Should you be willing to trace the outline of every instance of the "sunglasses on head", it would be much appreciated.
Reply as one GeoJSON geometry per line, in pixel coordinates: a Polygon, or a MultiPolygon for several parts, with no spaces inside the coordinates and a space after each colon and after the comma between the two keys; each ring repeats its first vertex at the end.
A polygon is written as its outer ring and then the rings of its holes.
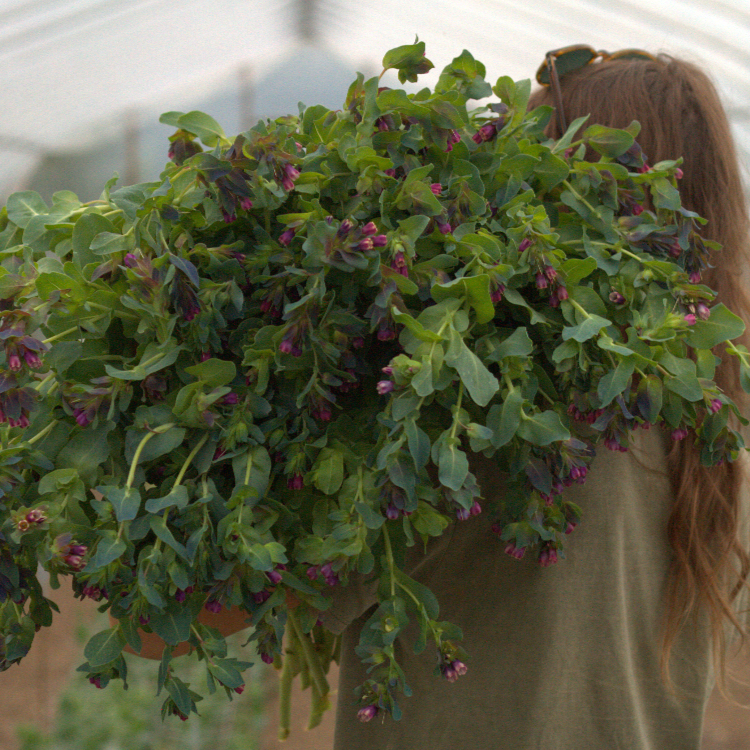
{"type": "Polygon", "coordinates": [[[560,126],[563,133],[567,130],[562,104],[562,98],[559,81],[561,77],[597,61],[601,62],[622,59],[642,59],[656,61],[656,57],[645,51],[636,49],[625,49],[611,53],[601,50],[597,51],[590,45],[573,45],[548,52],[536,75],[537,82],[545,86],[552,84],[560,126]]]}
{"type": "Polygon", "coordinates": [[[548,52],[543,62],[536,73],[536,81],[542,85],[550,85],[551,71],[561,77],[597,61],[601,62],[620,59],[645,59],[655,61],[656,57],[645,51],[636,49],[625,49],[611,53],[601,50],[597,51],[590,45],[573,45],[548,52]]]}

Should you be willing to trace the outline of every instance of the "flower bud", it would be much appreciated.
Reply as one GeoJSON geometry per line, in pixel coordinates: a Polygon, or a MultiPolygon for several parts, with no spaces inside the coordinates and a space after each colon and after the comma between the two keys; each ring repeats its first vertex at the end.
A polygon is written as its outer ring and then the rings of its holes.
{"type": "Polygon", "coordinates": [[[377,715],[378,711],[378,707],[373,704],[366,706],[359,710],[357,715],[359,720],[362,722],[369,722],[377,715]]]}
{"type": "Polygon", "coordinates": [[[394,390],[395,385],[393,381],[387,380],[383,380],[378,382],[376,388],[379,395],[384,395],[394,390]]]}
{"type": "Polygon", "coordinates": [[[704,321],[709,319],[711,312],[709,307],[703,302],[698,302],[695,306],[697,317],[704,321]]]}
{"type": "Polygon", "coordinates": [[[519,245],[518,250],[519,253],[522,253],[530,247],[532,243],[532,240],[528,238],[524,238],[519,245]]]}
{"type": "Polygon", "coordinates": [[[289,228],[280,235],[278,239],[279,244],[285,247],[289,245],[293,239],[295,235],[295,229],[289,228]]]}

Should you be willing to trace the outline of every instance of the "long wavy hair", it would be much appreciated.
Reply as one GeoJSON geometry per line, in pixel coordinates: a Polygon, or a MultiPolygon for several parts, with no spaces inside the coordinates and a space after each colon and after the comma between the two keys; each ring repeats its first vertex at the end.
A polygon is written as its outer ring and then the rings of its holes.
{"type": "MultiPolygon", "coordinates": [[[[743,285],[743,269],[750,269],[749,220],[734,144],[727,118],[714,85],[705,73],[693,64],[661,54],[656,60],[616,60],[591,64],[560,79],[562,102],[567,121],[589,114],[587,125],[595,123],[622,129],[636,119],[642,126],[637,139],[650,163],[682,157],[684,177],[679,184],[683,205],[709,221],[700,231],[703,237],[721,244],[702,280],[718,292],[718,299],[750,324],[750,299],[743,285]]],[[[725,691],[725,663],[727,639],[733,627],[744,639],[746,632],[733,606],[738,594],[747,584],[750,562],[743,531],[745,481],[743,459],[712,468],[701,465],[699,454],[691,438],[675,443],[667,460],[674,496],[667,532],[672,554],[661,654],[662,673],[669,684],[669,658],[678,633],[689,619],[707,617],[712,638],[714,666],[719,687],[725,691]]],[[[722,361],[717,369],[716,382],[746,413],[749,400],[740,385],[738,364],[717,349],[722,361]]],[[[530,108],[545,104],[555,106],[553,93],[547,88],[532,93],[530,108]]],[[[561,137],[557,117],[551,118],[547,135],[561,137]]],[[[750,331],[746,331],[740,342],[750,348],[750,331]]]]}

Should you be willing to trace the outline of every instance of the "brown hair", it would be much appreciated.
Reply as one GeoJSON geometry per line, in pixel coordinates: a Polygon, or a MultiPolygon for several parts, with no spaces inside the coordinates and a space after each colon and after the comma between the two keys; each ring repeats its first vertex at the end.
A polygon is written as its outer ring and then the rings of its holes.
{"type": "MultiPolygon", "coordinates": [[[[723,248],[711,258],[712,267],[703,274],[703,281],[718,292],[718,299],[750,323],[750,300],[742,285],[741,272],[750,266],[749,223],[738,163],[727,119],[715,88],[705,73],[692,64],[661,54],[657,60],[617,60],[592,64],[561,79],[562,102],[568,122],[589,113],[588,125],[595,123],[622,129],[635,119],[642,127],[637,139],[650,163],[683,157],[683,178],[679,186],[684,206],[709,220],[701,230],[703,238],[719,242],[723,248]]],[[[675,497],[668,524],[668,540],[673,553],[662,647],[662,669],[667,680],[669,657],[679,630],[690,617],[707,616],[712,636],[715,667],[720,688],[724,688],[727,621],[744,637],[745,633],[732,604],[749,577],[750,561],[741,531],[744,473],[742,460],[710,468],[701,465],[699,454],[691,439],[675,443],[668,457],[668,469],[675,497]]],[[[748,401],[740,385],[737,362],[723,361],[716,374],[716,382],[744,411],[748,401]]],[[[553,93],[546,88],[532,94],[530,107],[554,103],[553,93]]],[[[548,127],[549,136],[561,137],[555,116],[548,127]]],[[[746,331],[739,342],[750,347],[750,332],[746,331]]],[[[724,360],[730,359],[721,351],[714,352],[724,360]]]]}

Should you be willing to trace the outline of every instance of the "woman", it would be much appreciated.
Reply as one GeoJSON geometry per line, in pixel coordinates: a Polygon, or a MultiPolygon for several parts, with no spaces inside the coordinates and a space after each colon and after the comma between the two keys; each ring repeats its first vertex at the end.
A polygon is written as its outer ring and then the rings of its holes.
{"type": "MultiPolygon", "coordinates": [[[[400,658],[415,696],[402,699],[403,719],[358,723],[351,691],[367,677],[354,651],[372,600],[363,589],[345,588],[324,617],[327,626],[344,630],[335,748],[339,749],[496,748],[507,750],[598,748],[636,750],[697,750],[700,744],[703,714],[716,672],[721,680],[730,631],[744,633],[745,621],[739,603],[750,564],[741,530],[743,461],[708,469],[702,466],[690,439],[673,443],[664,432],[653,430],[637,434],[628,454],[600,450],[585,483],[565,490],[583,510],[584,521],[567,548],[567,560],[545,569],[529,556],[519,561],[503,555],[484,514],[456,524],[423,555],[413,559],[412,576],[432,589],[441,604],[441,618],[460,625],[470,657],[467,674],[452,684],[433,675],[434,663],[427,654],[412,654],[413,631],[403,639],[400,658]]],[[[547,134],[561,137],[560,123],[590,114],[588,122],[623,128],[636,119],[642,124],[639,142],[650,163],[683,157],[682,204],[708,219],[703,236],[724,246],[702,278],[733,311],[750,321],[750,306],[739,271],[748,268],[748,218],[729,126],[714,87],[702,71],[684,61],[632,51],[600,61],[595,51],[585,64],[562,58],[563,51],[550,55],[540,73],[559,58],[559,92],[545,88],[533,94],[531,106],[558,105],[547,134]]],[[[716,382],[739,404],[747,404],[733,362],[720,366],[716,382]]],[[[486,460],[475,468],[486,495],[498,490],[496,472],[486,460]]]]}

